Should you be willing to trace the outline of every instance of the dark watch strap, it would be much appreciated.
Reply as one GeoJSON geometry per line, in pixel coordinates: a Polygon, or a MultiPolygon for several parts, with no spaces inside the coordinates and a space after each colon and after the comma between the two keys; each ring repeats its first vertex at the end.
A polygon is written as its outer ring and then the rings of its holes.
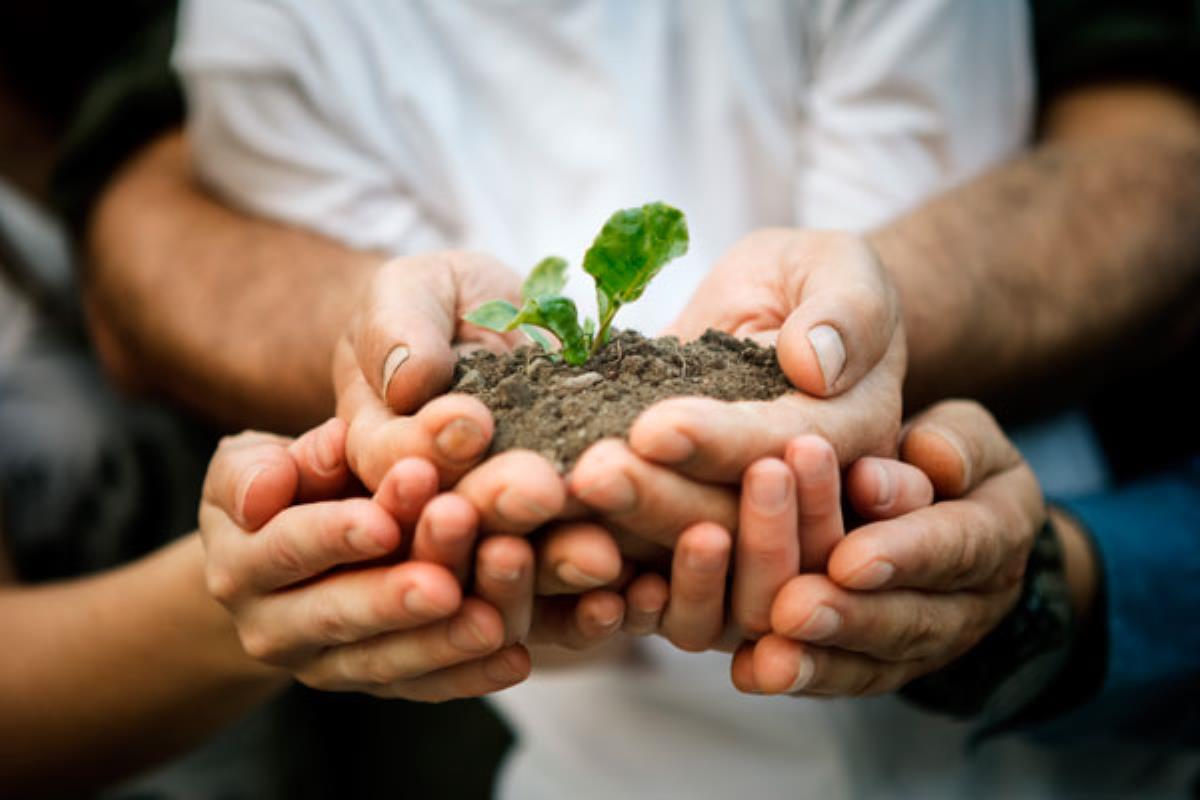
{"type": "Polygon", "coordinates": [[[1007,616],[969,652],[940,670],[915,680],[899,691],[902,696],[922,708],[956,717],[977,719],[986,727],[1001,725],[1015,717],[1055,681],[1069,659],[1075,625],[1059,539],[1048,519],[1037,537],[1030,554],[1019,599],[1007,616]]]}

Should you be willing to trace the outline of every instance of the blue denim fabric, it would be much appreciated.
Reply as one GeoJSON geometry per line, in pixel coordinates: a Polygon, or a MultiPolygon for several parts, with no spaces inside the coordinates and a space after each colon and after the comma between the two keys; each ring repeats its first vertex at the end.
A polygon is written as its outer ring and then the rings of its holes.
{"type": "Polygon", "coordinates": [[[1063,503],[1092,533],[1105,576],[1108,637],[1108,670],[1100,693],[1086,704],[1052,725],[1065,734],[1132,737],[1159,742],[1167,747],[1200,745],[1200,461],[1199,457],[1175,470],[1115,491],[1063,503]]]}

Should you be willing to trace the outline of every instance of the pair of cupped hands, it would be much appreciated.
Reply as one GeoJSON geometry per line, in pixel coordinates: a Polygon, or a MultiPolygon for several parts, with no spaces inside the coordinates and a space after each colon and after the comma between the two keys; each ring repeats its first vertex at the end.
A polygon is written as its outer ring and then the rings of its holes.
{"type": "Polygon", "coordinates": [[[1036,480],[988,414],[975,404],[947,401],[900,426],[906,345],[897,296],[869,245],[852,235],[783,229],[755,232],[720,260],[667,333],[691,339],[710,327],[777,346],[779,364],[798,391],[772,401],[730,403],[701,398],[668,399],[641,413],[626,440],[605,440],[589,448],[566,477],[535,452],[509,451],[486,458],[494,421],[480,401],[446,394],[457,354],[470,347],[507,349],[521,342],[463,322],[461,315],[488,300],[519,295],[519,277],[486,255],[451,252],[397,259],[381,266],[334,358],[338,416],[295,440],[252,432],[224,440],[209,470],[200,516],[209,591],[232,613],[245,652],[316,688],[431,701],[487,694],[523,681],[531,670],[530,644],[588,649],[621,634],[661,635],[684,650],[732,650],[732,682],[742,692],[835,696],[887,692],[954,660],[994,627],[1016,601],[1026,557],[1045,513],[1036,480]],[[843,496],[863,524],[847,533],[843,496]]]}

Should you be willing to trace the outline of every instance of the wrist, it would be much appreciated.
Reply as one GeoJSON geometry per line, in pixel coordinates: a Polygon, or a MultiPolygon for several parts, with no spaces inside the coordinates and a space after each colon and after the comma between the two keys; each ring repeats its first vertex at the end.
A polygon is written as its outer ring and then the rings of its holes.
{"type": "Polygon", "coordinates": [[[1088,536],[1075,518],[1056,507],[1050,507],[1049,514],[1060,543],[1066,579],[1069,587],[1072,609],[1078,624],[1086,625],[1092,613],[1098,589],[1098,578],[1096,558],[1088,536]]]}

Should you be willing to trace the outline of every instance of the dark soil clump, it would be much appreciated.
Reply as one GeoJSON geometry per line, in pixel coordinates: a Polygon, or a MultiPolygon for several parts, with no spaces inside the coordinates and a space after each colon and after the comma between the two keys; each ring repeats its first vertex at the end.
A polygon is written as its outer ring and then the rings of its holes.
{"type": "Polygon", "coordinates": [[[629,330],[620,333],[598,354],[580,368],[556,361],[535,346],[522,347],[501,357],[483,350],[461,359],[456,367],[452,391],[476,395],[492,410],[497,425],[491,452],[520,448],[540,452],[565,473],[589,445],[606,437],[623,437],[640,411],[662,399],[678,396],[705,396],[723,400],[769,400],[793,390],[777,363],[774,350],[711,329],[698,340],[682,345],[674,337],[649,339],[629,330]]]}

